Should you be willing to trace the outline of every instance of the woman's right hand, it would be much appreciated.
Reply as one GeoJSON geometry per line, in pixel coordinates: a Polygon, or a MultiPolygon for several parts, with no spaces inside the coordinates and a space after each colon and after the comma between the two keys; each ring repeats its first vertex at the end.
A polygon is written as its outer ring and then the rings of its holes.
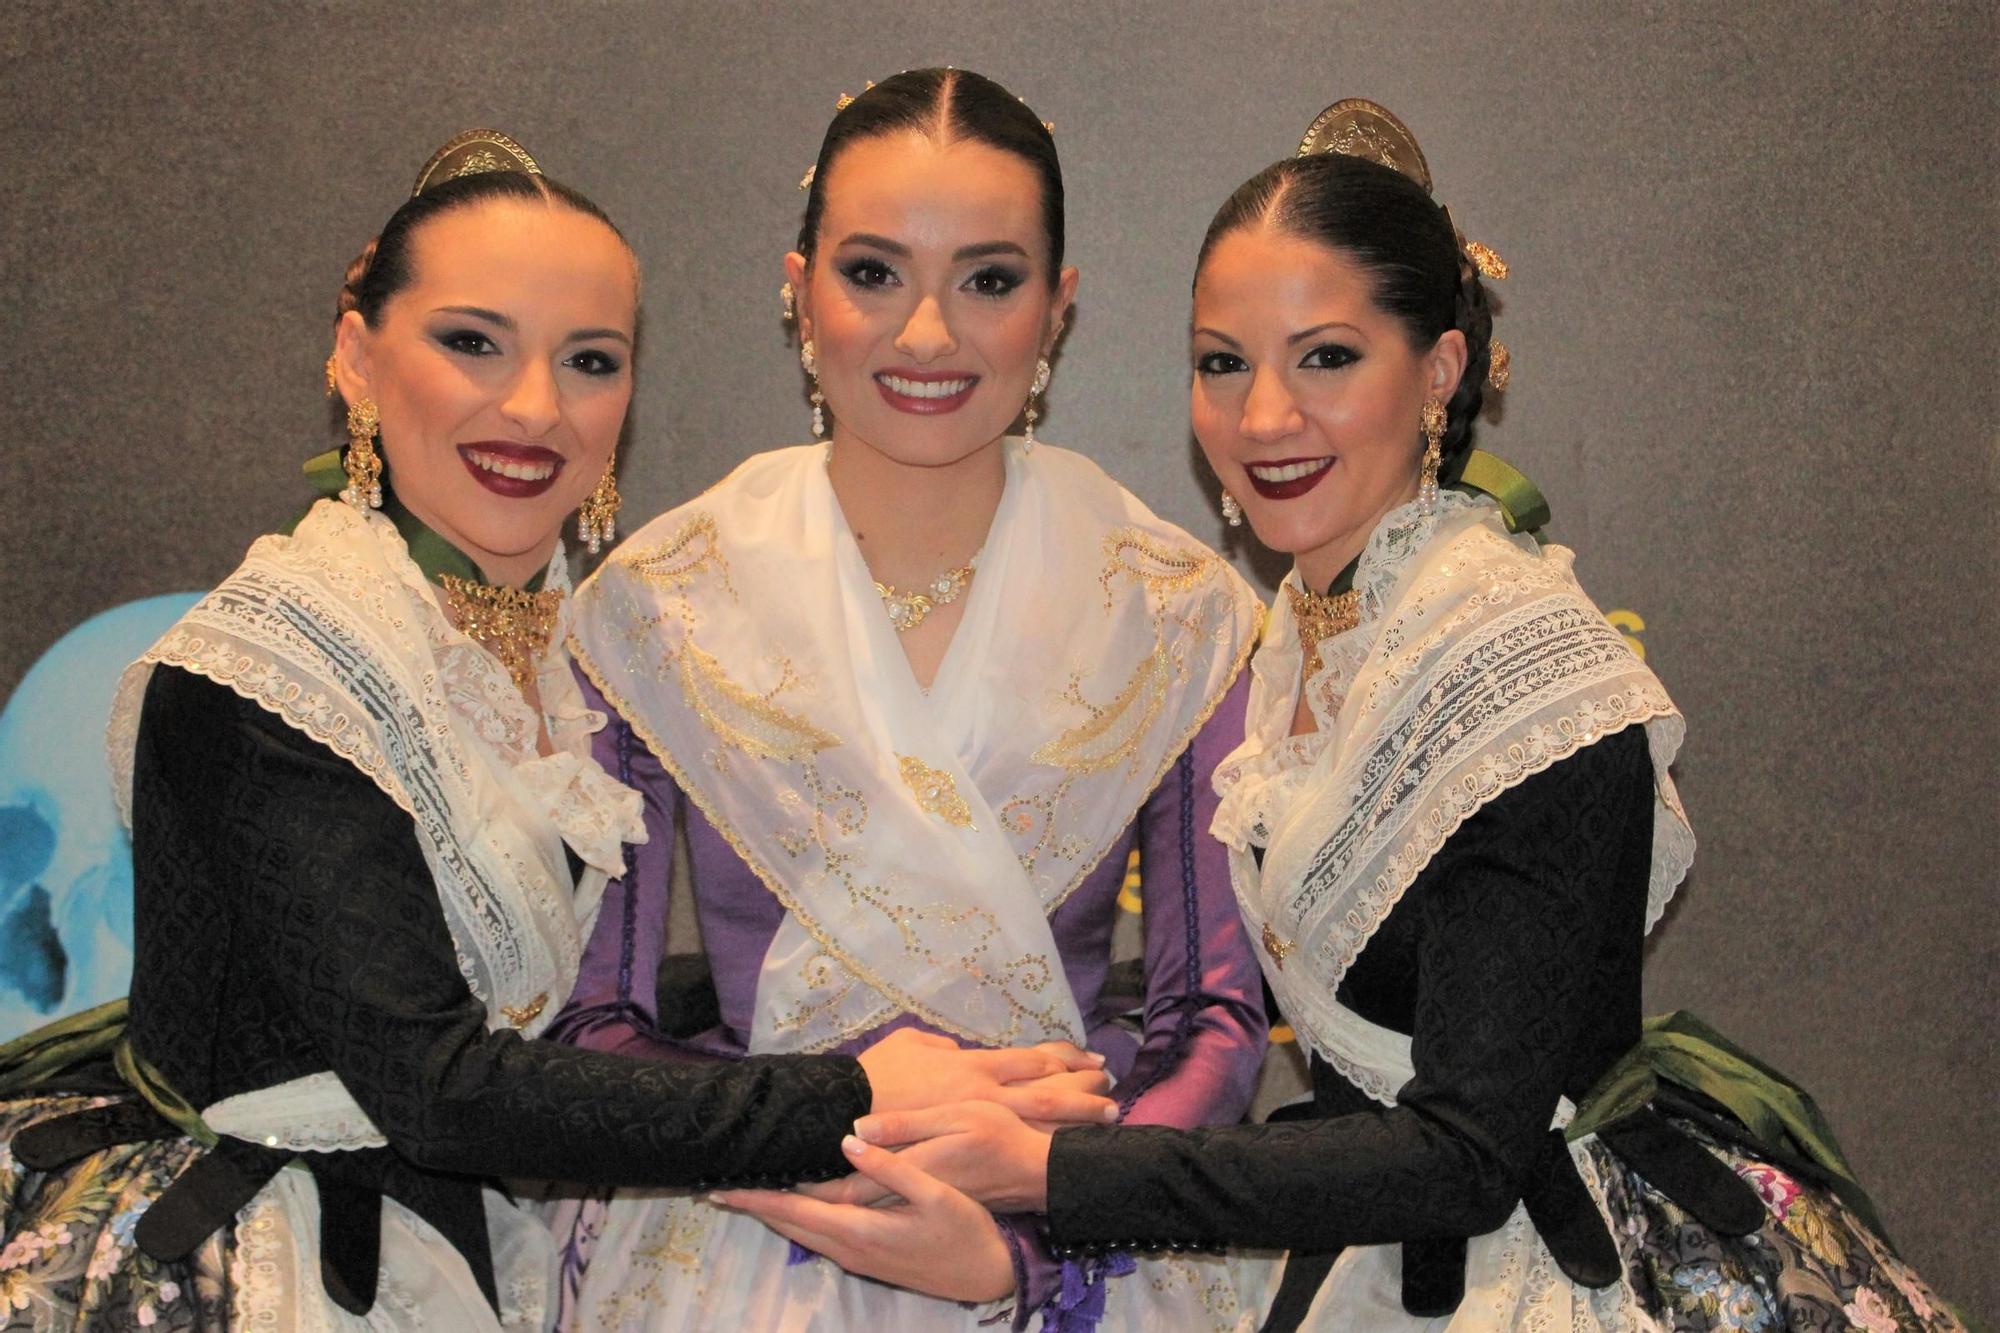
{"type": "MultiPolygon", "coordinates": [[[[887,1148],[931,1178],[999,1213],[1046,1212],[1048,1163],[1053,1135],[991,1104],[970,1102],[921,1111],[873,1114],[857,1122],[855,1136],[876,1147],[887,1148]]],[[[798,1185],[795,1191],[822,1202],[854,1206],[875,1206],[890,1194],[875,1173],[864,1172],[832,1181],[798,1185]]]]}
{"type": "Polygon", "coordinates": [[[1102,1071],[1103,1058],[1066,1042],[1052,1041],[1029,1047],[990,1050],[962,1048],[950,1038],[905,1027],[877,1041],[857,1057],[872,1088],[871,1114],[917,1110],[963,1101],[991,1101],[1014,1112],[1022,1120],[1047,1125],[1067,1123],[1107,1123],[1117,1118],[1117,1105],[1104,1095],[1111,1081],[1102,1071]]]}

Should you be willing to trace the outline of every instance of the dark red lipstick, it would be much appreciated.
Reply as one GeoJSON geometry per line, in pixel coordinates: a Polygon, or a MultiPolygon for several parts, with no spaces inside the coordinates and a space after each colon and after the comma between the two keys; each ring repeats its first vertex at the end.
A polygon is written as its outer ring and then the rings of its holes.
{"type": "Polygon", "coordinates": [[[1246,473],[1253,489],[1264,499],[1287,500],[1305,495],[1331,473],[1336,459],[1323,456],[1316,458],[1305,458],[1261,461],[1253,465],[1246,465],[1246,473]],[[1321,465],[1303,475],[1274,479],[1268,475],[1271,470],[1300,467],[1314,464],[1321,465]],[[1259,471],[1265,472],[1266,476],[1259,476],[1259,471]]]}
{"type": "Polygon", "coordinates": [[[560,476],[566,461],[561,455],[547,448],[508,441],[482,441],[458,445],[457,451],[466,469],[477,482],[493,493],[510,498],[534,498],[546,493],[560,476]]]}

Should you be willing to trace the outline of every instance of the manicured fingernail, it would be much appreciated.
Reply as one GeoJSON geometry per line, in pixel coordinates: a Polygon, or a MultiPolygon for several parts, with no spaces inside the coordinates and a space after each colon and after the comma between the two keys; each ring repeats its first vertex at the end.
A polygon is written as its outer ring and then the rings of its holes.
{"type": "Polygon", "coordinates": [[[1098,1067],[1102,1067],[1106,1062],[1107,1057],[1103,1054],[1093,1051],[1085,1051],[1086,1058],[1098,1067]]]}
{"type": "Polygon", "coordinates": [[[722,1193],[711,1191],[705,1195],[706,1201],[712,1205],[720,1207],[728,1207],[728,1201],[722,1193]]]}
{"type": "Polygon", "coordinates": [[[1120,1116],[1119,1108],[1114,1104],[1105,1107],[1100,1114],[1102,1120],[1108,1123],[1117,1122],[1120,1116]]]}
{"type": "Polygon", "coordinates": [[[864,1141],[872,1143],[874,1133],[880,1128],[870,1117],[864,1117],[854,1122],[853,1130],[854,1135],[864,1141]]]}
{"type": "Polygon", "coordinates": [[[843,1136],[841,1144],[842,1149],[849,1157],[858,1157],[865,1151],[867,1146],[863,1140],[853,1135],[843,1136]]]}

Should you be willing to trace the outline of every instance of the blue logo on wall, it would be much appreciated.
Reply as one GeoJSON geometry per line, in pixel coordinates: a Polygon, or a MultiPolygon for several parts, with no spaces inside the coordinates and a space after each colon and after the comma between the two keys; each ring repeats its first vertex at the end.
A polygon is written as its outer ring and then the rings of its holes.
{"type": "Polygon", "coordinates": [[[26,674],[0,714],[0,1041],[25,1032],[61,1014],[88,1008],[127,992],[132,954],[132,881],[130,845],[112,799],[103,736],[117,679],[121,673],[198,600],[198,594],[167,594],[113,608],[77,626],[55,643],[26,674]]]}

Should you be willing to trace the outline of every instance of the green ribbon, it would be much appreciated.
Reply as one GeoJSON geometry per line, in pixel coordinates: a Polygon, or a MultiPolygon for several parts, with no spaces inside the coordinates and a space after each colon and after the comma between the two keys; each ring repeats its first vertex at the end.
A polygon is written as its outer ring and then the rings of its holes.
{"type": "Polygon", "coordinates": [[[132,1045],[128,1036],[129,1000],[122,997],[52,1022],[0,1046],[0,1098],[17,1097],[51,1089],[65,1072],[108,1057],[121,1078],[166,1120],[205,1147],[214,1147],[219,1138],[198,1113],[132,1045]]]}
{"type": "Polygon", "coordinates": [[[1450,483],[1455,489],[1488,496],[1498,504],[1509,531],[1539,536],[1540,530],[1550,521],[1551,513],[1546,499],[1532,480],[1504,460],[1482,450],[1474,449],[1469,452],[1457,476],[1450,483]]]}
{"type": "Polygon", "coordinates": [[[1647,1106],[1664,1082],[1702,1094],[1728,1110],[1758,1142],[1774,1152],[1803,1158],[1827,1174],[1837,1195],[1877,1234],[1886,1236],[1874,1204],[1859,1183],[1828,1122],[1810,1095],[1784,1074],[1735,1045],[1686,1010],[1646,1018],[1639,1041],[1598,1079],[1581,1101],[1565,1135],[1571,1142],[1596,1132],[1647,1106]]]}
{"type": "Polygon", "coordinates": [[[53,1021],[0,1046],[0,1098],[18,1097],[42,1088],[51,1075],[111,1054],[125,1033],[129,1002],[123,997],[53,1021]]]}
{"type": "MultiPolygon", "coordinates": [[[[435,582],[448,574],[483,586],[489,582],[475,562],[422,522],[398,500],[385,475],[383,482],[383,506],[381,512],[392,521],[405,541],[412,559],[430,581],[435,582]]],[[[347,484],[342,448],[336,447],[306,460],[303,470],[309,482],[322,498],[336,498],[347,484]]],[[[541,589],[545,571],[537,573],[524,587],[529,593],[541,589]]],[[[303,517],[303,513],[282,531],[289,536],[303,517]]]]}

